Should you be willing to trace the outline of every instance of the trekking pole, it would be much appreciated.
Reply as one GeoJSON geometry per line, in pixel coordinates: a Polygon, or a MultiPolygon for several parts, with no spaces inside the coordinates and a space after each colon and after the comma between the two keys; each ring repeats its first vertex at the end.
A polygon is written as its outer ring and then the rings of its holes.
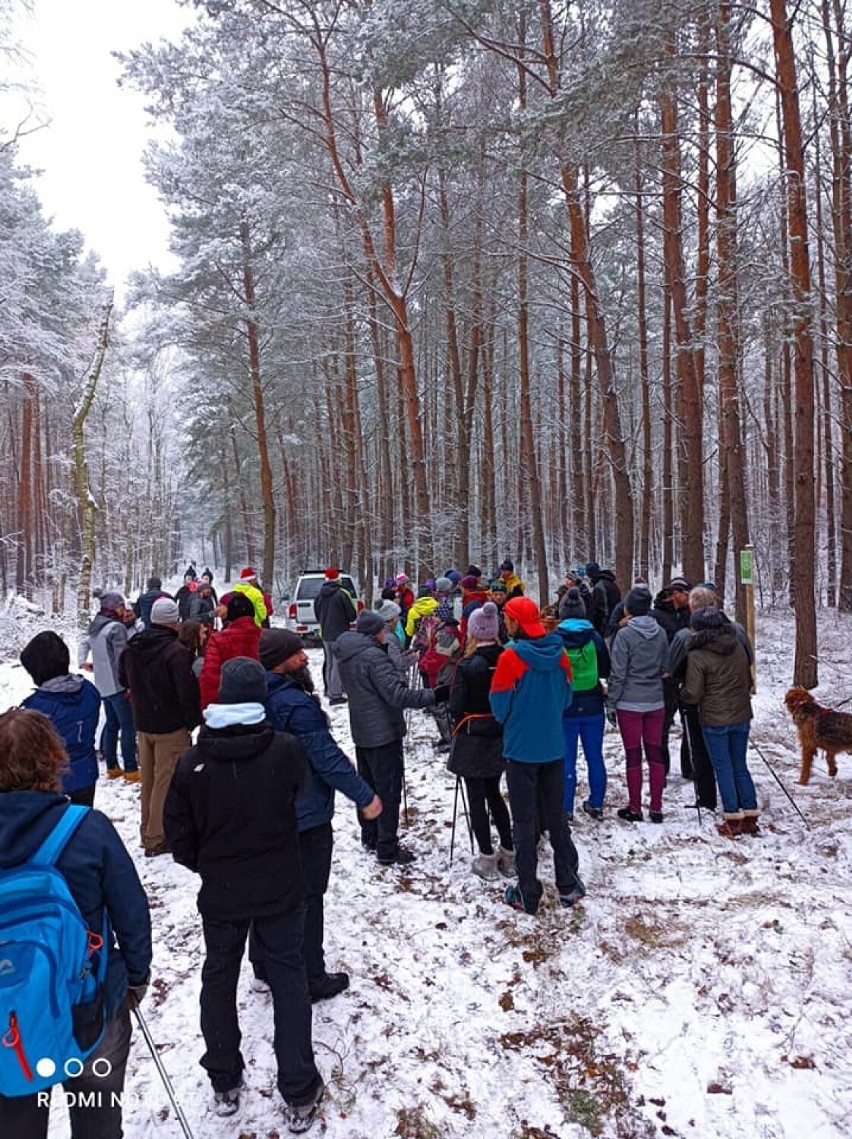
{"type": "Polygon", "coordinates": [[[770,764],[766,758],[761,748],[751,739],[749,739],[750,746],[755,750],[766,766],[793,807],[808,829],[812,828],[807,819],[797,805],[782,781],[770,764]]]}
{"type": "Polygon", "coordinates": [[[407,787],[405,773],[405,767],[403,763],[402,778],[403,810],[404,824],[407,829],[409,825],[407,797],[407,787]]]}
{"type": "Polygon", "coordinates": [[[144,1017],[137,1003],[133,1008],[139,1027],[145,1039],[177,1118],[186,1139],[193,1139],[193,1135],[182,1109],[179,1104],[173,1086],[160,1057],[144,1017]]]}
{"type": "Polygon", "coordinates": [[[453,860],[454,846],[459,795],[461,794],[462,803],[467,823],[472,855],[474,850],[473,841],[473,832],[466,799],[464,787],[462,781],[462,777],[457,775],[454,796],[449,864],[451,865],[453,860]]]}

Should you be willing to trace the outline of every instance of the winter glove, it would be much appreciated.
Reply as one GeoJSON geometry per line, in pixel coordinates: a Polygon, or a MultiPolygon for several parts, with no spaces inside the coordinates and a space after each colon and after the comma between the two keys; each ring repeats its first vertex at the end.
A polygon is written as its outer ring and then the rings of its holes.
{"type": "Polygon", "coordinates": [[[448,703],[450,696],[450,686],[447,684],[436,685],[433,690],[435,698],[435,705],[448,703]]]}
{"type": "Polygon", "coordinates": [[[129,1009],[134,1009],[141,1003],[147,991],[151,977],[150,971],[142,981],[135,983],[128,983],[128,989],[127,1004],[129,1009]]]}
{"type": "Polygon", "coordinates": [[[607,720],[610,725],[617,728],[617,715],[615,709],[608,709],[606,715],[607,720]]]}

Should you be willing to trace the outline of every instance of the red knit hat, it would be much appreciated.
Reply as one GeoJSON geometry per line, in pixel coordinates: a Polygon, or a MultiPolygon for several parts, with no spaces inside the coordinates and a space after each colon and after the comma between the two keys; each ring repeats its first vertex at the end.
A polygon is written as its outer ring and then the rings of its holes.
{"type": "Polygon", "coordinates": [[[246,567],[241,571],[240,578],[241,581],[251,580],[257,578],[257,574],[254,568],[250,567],[246,567]]]}
{"type": "Polygon", "coordinates": [[[536,602],[531,598],[522,596],[508,600],[503,609],[504,614],[517,622],[522,630],[529,637],[534,638],[546,635],[546,630],[541,621],[539,608],[536,602]]]}
{"type": "Polygon", "coordinates": [[[334,567],[330,567],[325,570],[325,578],[331,581],[338,579],[340,575],[340,571],[334,567]]]}

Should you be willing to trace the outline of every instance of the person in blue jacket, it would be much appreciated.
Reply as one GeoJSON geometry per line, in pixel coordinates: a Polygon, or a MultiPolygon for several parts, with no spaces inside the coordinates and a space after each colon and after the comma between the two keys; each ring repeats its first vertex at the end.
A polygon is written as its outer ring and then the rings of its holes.
{"type": "Polygon", "coordinates": [[[587,616],[586,606],[578,587],[571,586],[560,603],[559,613],[562,618],[556,630],[562,637],[572,669],[572,702],[563,714],[563,729],[565,740],[565,778],[564,805],[569,819],[573,819],[577,779],[576,770],[578,745],[581,741],[588,772],[589,798],[582,803],[583,812],[596,819],[602,819],[607,782],[607,775],[603,755],[603,742],[605,727],[605,693],[600,681],[610,676],[610,655],[603,637],[596,631],[587,616]]]}
{"type": "Polygon", "coordinates": [[[101,707],[101,696],[94,684],[80,676],[69,674],[70,653],[66,644],[54,631],[44,631],[32,638],[21,653],[21,662],[38,689],[23,701],[22,706],[42,713],[50,719],[63,742],[70,763],[62,775],[62,790],[76,805],[93,806],[98,772],[98,766],[95,740],[101,707]]]}
{"type": "MultiPolygon", "coordinates": [[[[83,1064],[79,1075],[62,1080],[68,1098],[72,1139],[120,1139],[122,1132],[121,1100],[131,1035],[128,1005],[140,1002],[149,984],[152,955],[151,927],[148,903],[132,860],[109,819],[96,809],[88,811],[56,862],[89,930],[104,930],[104,912],[108,920],[105,940],[109,958],[102,993],[106,1026],[102,1039],[83,1064]]],[[[67,759],[61,741],[47,717],[31,709],[14,708],[0,715],[0,873],[28,861],[52,831],[69,803],[61,789],[60,772],[67,759]]],[[[0,1098],[0,1135],[11,1139],[41,1139],[48,1131],[49,1097],[37,1094],[0,1098]]]]}
{"type": "MultiPolygon", "coordinates": [[[[260,641],[260,660],[267,672],[268,694],[265,706],[268,721],[276,731],[287,732],[297,737],[302,744],[311,769],[311,780],[305,792],[296,801],[297,822],[306,896],[306,913],[303,951],[310,995],[313,1002],[334,997],[349,986],[349,977],[345,972],[327,973],[324,954],[324,896],[329,882],[333,845],[332,819],[335,805],[335,790],[339,790],[356,804],[365,820],[377,818],[382,809],[382,802],[373,789],[357,772],[330,732],[327,719],[316,697],[302,640],[290,631],[276,628],[262,631],[260,641]]],[[[252,950],[252,961],[257,979],[263,982],[263,965],[252,950]]]]}

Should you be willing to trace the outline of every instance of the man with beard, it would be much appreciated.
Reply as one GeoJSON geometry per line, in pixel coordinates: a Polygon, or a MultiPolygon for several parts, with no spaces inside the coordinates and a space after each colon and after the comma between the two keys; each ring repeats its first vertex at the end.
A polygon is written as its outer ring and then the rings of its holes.
{"type": "MultiPolygon", "coordinates": [[[[334,792],[339,790],[355,803],[365,820],[376,819],[383,809],[381,801],[372,788],[357,773],[330,733],[327,719],[314,692],[314,687],[302,641],[295,633],[277,628],[262,631],[260,641],[260,660],[267,673],[268,694],[265,705],[268,720],[275,730],[295,735],[303,745],[311,773],[309,785],[296,804],[299,842],[305,886],[306,914],[303,950],[310,994],[312,1002],[334,997],[349,986],[349,975],[344,972],[327,973],[325,965],[323,942],[324,926],[324,897],[329,881],[333,844],[334,792]]],[[[256,976],[261,983],[265,978],[262,958],[252,946],[251,954],[256,976]]]]}

